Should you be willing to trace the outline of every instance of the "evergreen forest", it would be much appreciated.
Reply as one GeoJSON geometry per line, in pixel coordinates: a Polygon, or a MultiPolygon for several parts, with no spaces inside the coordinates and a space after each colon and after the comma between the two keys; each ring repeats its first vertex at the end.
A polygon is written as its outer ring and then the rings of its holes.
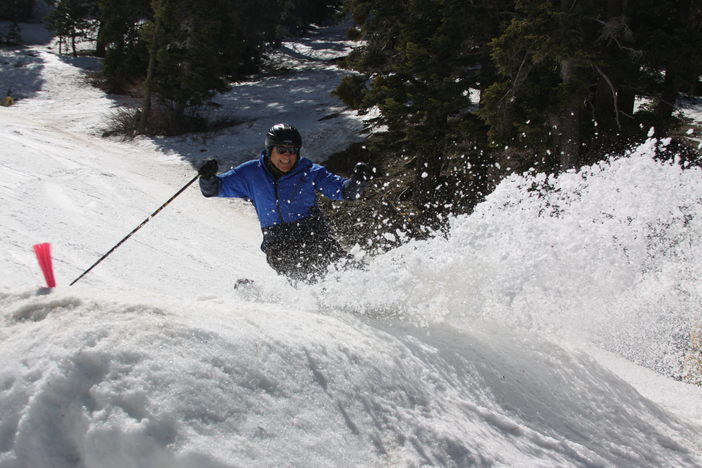
{"type": "MultiPolygon", "coordinates": [[[[381,168],[379,176],[401,180],[394,192],[383,185],[383,199],[392,198],[393,213],[420,226],[439,226],[446,215],[469,212],[506,174],[533,171],[556,173],[594,163],[643,141],[651,132],[673,138],[660,157],[672,150],[699,164],[699,149],[688,141],[679,104],[702,94],[702,2],[698,0],[350,0],[210,0],[54,0],[46,23],[62,40],[62,53],[76,54],[75,41],[89,39],[96,45],[91,53],[104,58],[100,84],[111,93],[137,93],[143,100],[142,107],[126,116],[125,132],[178,134],[204,126],[196,109],[233,83],[259,74],[266,53],[287,37],[303,33],[312,24],[348,21],[348,39],[358,41],[358,47],[339,64],[350,72],[333,93],[351,108],[363,113],[378,110],[368,126],[387,129],[376,133],[360,148],[351,149],[343,156],[367,160],[381,168]]],[[[31,16],[34,0],[0,0],[0,17],[18,22],[31,16]]]]}
{"type": "MultiPolygon", "coordinates": [[[[433,215],[447,204],[469,211],[505,174],[534,170],[552,173],[588,165],[644,140],[653,126],[658,134],[677,136],[684,123],[676,107],[678,100],[699,95],[702,70],[702,4],[697,0],[531,0],[527,1],[447,0],[349,0],[347,7],[356,25],[350,34],[366,42],[346,59],[346,65],[359,74],[345,78],[337,90],[338,96],[354,108],[365,111],[377,106],[381,111],[377,121],[387,126],[389,139],[415,162],[414,202],[417,207],[432,206],[433,215]],[[435,187],[450,187],[444,194],[435,187]]],[[[686,151],[684,137],[676,140],[677,150],[686,151]]]]}

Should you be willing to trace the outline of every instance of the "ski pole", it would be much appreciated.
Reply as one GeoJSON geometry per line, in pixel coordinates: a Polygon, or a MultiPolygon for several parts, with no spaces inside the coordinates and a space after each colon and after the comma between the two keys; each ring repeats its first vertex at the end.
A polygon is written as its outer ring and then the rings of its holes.
{"type": "Polygon", "coordinates": [[[108,256],[130,237],[135,233],[149,221],[186,189],[200,176],[198,174],[186,184],[168,200],[150,215],[140,224],[120,241],[79,276],[69,284],[72,286],[108,256]]]}

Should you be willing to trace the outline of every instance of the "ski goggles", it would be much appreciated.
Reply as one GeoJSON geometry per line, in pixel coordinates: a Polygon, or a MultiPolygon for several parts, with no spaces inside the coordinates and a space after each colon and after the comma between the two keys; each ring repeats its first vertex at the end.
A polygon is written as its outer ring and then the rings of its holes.
{"type": "Polygon", "coordinates": [[[299,154],[300,149],[301,148],[296,146],[292,147],[286,146],[275,146],[276,151],[280,154],[299,154]]]}

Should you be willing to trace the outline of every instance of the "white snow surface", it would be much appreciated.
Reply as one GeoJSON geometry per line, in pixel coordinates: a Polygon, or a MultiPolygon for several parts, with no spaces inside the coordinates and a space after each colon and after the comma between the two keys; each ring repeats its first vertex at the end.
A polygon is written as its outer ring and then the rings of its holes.
{"type": "Polygon", "coordinates": [[[409,244],[371,260],[367,270],[335,273],[319,285],[294,288],[270,271],[258,246],[261,234],[252,208],[241,200],[203,199],[195,183],[73,287],[68,284],[196,175],[192,166],[211,155],[233,164],[257,156],[265,129],[279,121],[290,121],[302,129],[306,154],[317,161],[359,139],[362,122],[328,94],[343,73],[325,60],[350,48],[332,29],[286,45],[274,60],[289,62],[291,73],[238,85],[218,98],[219,112],[248,122],[216,135],[124,141],[99,137],[118,101],[84,83],[88,61],[59,57],[41,45],[20,51],[0,51],[0,76],[19,98],[14,106],[0,109],[0,182],[2,226],[0,271],[0,468],[41,467],[369,467],[373,466],[702,467],[702,388],[677,381],[689,331],[702,323],[702,183],[701,170],[653,160],[653,148],[666,142],[655,137],[625,156],[557,178],[536,174],[509,177],[472,215],[454,218],[449,235],[409,244]],[[31,245],[51,242],[58,288],[46,289],[31,245]],[[257,289],[245,293],[232,287],[237,278],[254,278],[257,289]]]}

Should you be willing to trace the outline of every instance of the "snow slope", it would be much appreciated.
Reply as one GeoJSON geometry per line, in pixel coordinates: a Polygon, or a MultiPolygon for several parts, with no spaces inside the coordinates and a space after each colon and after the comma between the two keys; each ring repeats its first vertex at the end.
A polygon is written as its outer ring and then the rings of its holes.
{"type": "Polygon", "coordinates": [[[278,59],[302,71],[238,86],[219,99],[222,111],[244,118],[249,123],[209,137],[122,142],[98,137],[116,100],[81,83],[86,63],[58,57],[41,47],[23,52],[0,51],[1,76],[24,95],[12,108],[0,108],[0,212],[3,222],[0,264],[0,467],[464,466],[702,466],[702,389],[673,380],[690,328],[702,321],[701,172],[651,160],[653,139],[626,158],[546,181],[538,175],[508,179],[472,216],[454,219],[450,236],[407,245],[374,260],[366,271],[334,274],[320,286],[293,288],[270,271],[258,249],[260,235],[252,208],[239,200],[204,200],[195,183],[75,286],[67,285],[195,175],[192,165],[212,154],[233,164],[257,154],[264,130],[279,120],[292,120],[304,132],[309,156],[319,159],[357,139],[361,122],[328,95],[341,72],[323,60],[349,47],[324,31],[299,43],[287,43],[278,59]],[[31,245],[51,241],[58,288],[45,291],[31,245]],[[233,289],[235,279],[253,277],[260,289],[249,293],[233,289]],[[338,111],[337,118],[317,120],[338,111]]]}

